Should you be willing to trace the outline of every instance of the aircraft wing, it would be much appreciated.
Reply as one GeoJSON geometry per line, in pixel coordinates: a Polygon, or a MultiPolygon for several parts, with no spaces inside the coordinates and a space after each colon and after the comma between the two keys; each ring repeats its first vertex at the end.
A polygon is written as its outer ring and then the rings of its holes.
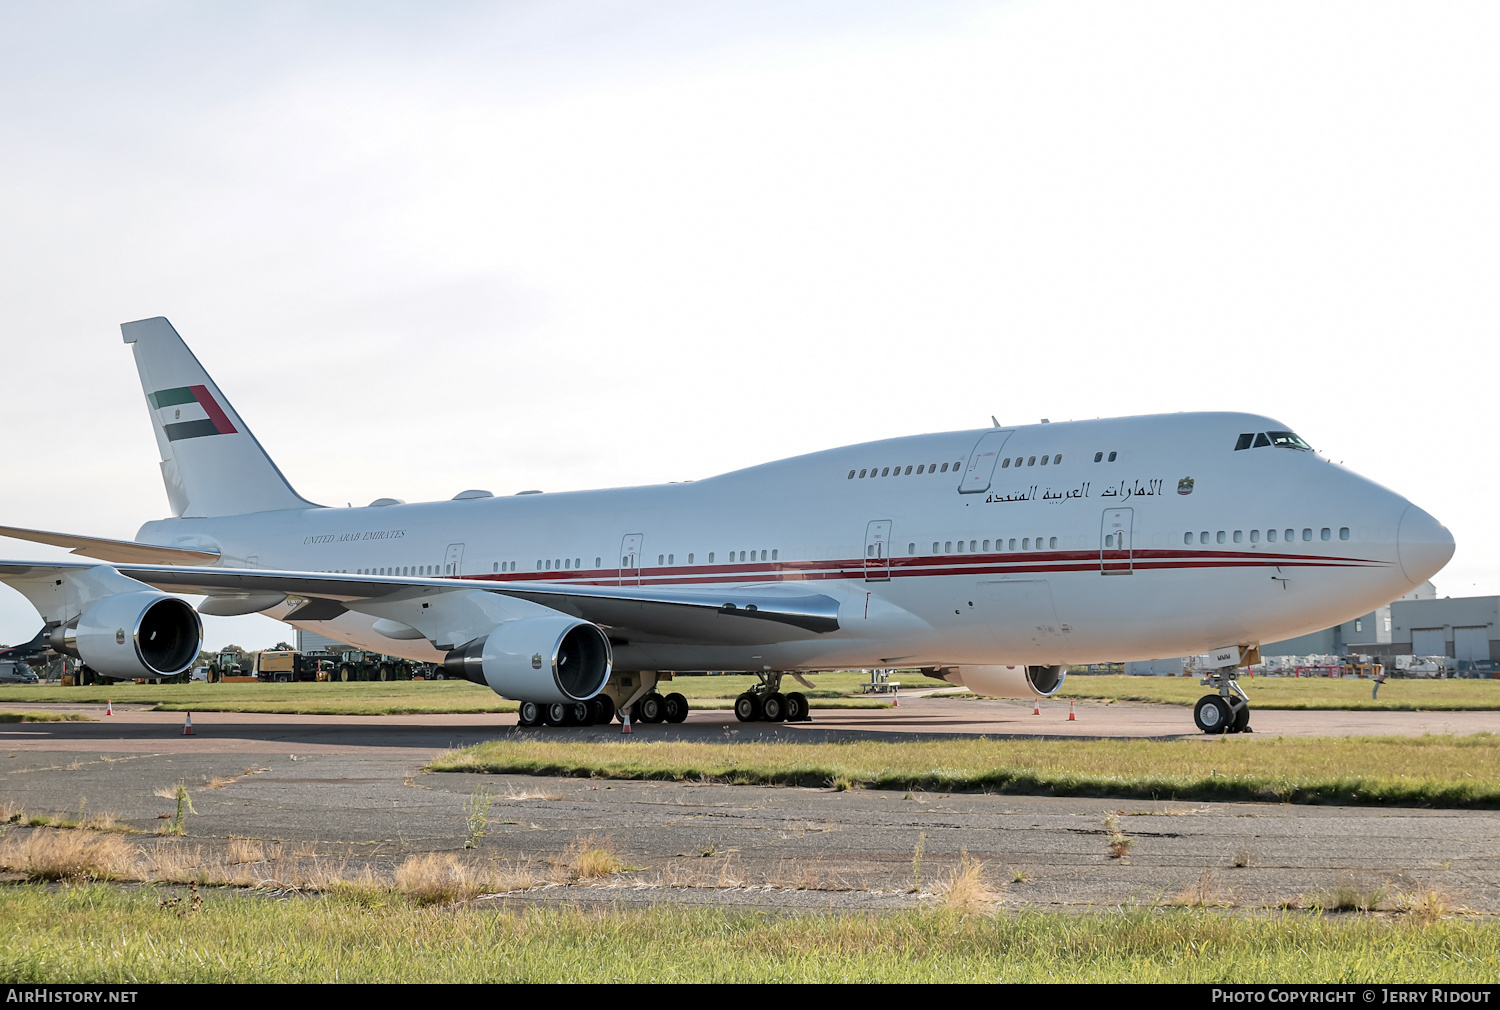
{"type": "Polygon", "coordinates": [[[4,526],[0,526],[0,536],[69,548],[71,553],[118,563],[140,563],[174,565],[206,565],[216,563],[221,556],[217,552],[158,546],[139,543],[4,526]]]}
{"type": "Polygon", "coordinates": [[[249,609],[218,611],[245,613],[268,609],[289,598],[296,607],[278,618],[288,621],[327,621],[349,610],[398,620],[441,595],[475,592],[522,600],[575,616],[620,634],[715,643],[771,642],[807,638],[839,630],[839,600],[829,595],[803,593],[775,584],[714,587],[657,587],[581,585],[540,582],[499,582],[468,578],[395,577],[250,569],[193,568],[164,565],[0,562],[0,579],[29,596],[83,570],[107,567],[127,578],[164,591],[246,601],[249,609]]]}

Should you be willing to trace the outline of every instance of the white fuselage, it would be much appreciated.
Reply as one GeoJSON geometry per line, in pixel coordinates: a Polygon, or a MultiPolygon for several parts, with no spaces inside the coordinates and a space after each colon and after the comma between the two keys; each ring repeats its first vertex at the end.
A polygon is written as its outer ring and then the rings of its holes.
{"type": "MultiPolygon", "coordinates": [[[[1445,530],[1404,498],[1309,451],[1275,446],[1234,449],[1241,435],[1286,430],[1280,422],[1246,413],[1160,415],[921,435],[831,449],[689,483],[357,508],[316,508],[147,523],[137,537],[144,543],[218,548],[226,566],[608,586],[745,585],[805,581],[840,601],[839,631],[790,641],[711,644],[640,635],[615,643],[615,666],[621,670],[797,670],[881,666],[1043,665],[1159,658],[1285,638],[1325,627],[1383,605],[1430,577],[1453,551],[1445,530]],[[995,459],[992,475],[970,473],[976,446],[995,459]]],[[[297,625],[375,651],[429,661],[442,658],[427,642],[383,638],[359,614],[297,625]]]]}

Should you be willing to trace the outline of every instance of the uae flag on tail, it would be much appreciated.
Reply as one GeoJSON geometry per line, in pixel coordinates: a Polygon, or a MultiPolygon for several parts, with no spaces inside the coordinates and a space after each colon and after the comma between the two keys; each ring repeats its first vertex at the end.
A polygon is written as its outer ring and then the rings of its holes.
{"type": "Polygon", "coordinates": [[[204,384],[160,390],[152,393],[150,399],[169,441],[224,434],[234,434],[237,430],[204,384]]]}

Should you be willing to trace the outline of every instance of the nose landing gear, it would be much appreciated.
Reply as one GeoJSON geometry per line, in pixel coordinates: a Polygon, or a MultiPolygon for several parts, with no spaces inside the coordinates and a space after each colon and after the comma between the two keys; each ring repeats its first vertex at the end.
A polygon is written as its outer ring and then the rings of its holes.
{"type": "Polygon", "coordinates": [[[1236,678],[1237,668],[1232,667],[1212,672],[1202,680],[1202,685],[1216,688],[1218,693],[1204,696],[1196,703],[1194,711],[1195,723],[1202,732],[1210,734],[1253,732],[1249,725],[1250,708],[1248,696],[1239,686],[1236,678]]]}

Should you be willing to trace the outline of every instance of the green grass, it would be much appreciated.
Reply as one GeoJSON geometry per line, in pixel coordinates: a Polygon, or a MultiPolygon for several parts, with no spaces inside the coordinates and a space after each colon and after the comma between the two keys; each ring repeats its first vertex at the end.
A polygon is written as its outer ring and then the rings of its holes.
{"type": "Polygon", "coordinates": [[[1461,736],[1263,739],[1237,736],[1180,740],[1054,740],[957,737],[941,740],[863,741],[829,743],[753,742],[727,744],[639,739],[609,743],[578,743],[534,737],[487,742],[450,753],[430,764],[428,770],[819,786],[846,780],[854,787],[944,790],[984,789],[1039,794],[1157,799],[1274,801],[1484,807],[1500,807],[1500,735],[1480,734],[1461,736]]]}
{"type": "Polygon", "coordinates": [[[99,721],[93,717],[76,713],[24,712],[0,711],[0,723],[45,722],[72,721],[99,721]]]}
{"type": "MultiPolygon", "coordinates": [[[[1294,710],[1404,710],[1447,711],[1500,709],[1500,680],[1462,679],[1443,680],[1391,679],[1379,689],[1379,701],[1371,701],[1372,680],[1353,678],[1319,678],[1260,677],[1243,679],[1240,683],[1250,697],[1252,708],[1294,710]]],[[[1190,706],[1209,691],[1195,678],[1181,678],[1109,675],[1089,676],[1069,676],[1056,698],[1082,698],[1161,703],[1190,706]]]]}
{"type": "Polygon", "coordinates": [[[515,912],[485,904],[422,908],[397,896],[372,891],[280,900],[207,888],[200,905],[175,891],[98,884],[53,889],[31,884],[0,888],[0,973],[9,983],[606,982],[1114,982],[1422,984],[1492,982],[1500,971],[1500,923],[1450,918],[1426,926],[1404,918],[1287,913],[1252,915],[1182,909],[1129,908],[1108,915],[1010,914],[964,916],[929,910],[883,913],[789,915],[666,906],[640,910],[537,907],[515,912]]]}
{"type": "Polygon", "coordinates": [[[229,712],[377,715],[424,713],[470,713],[515,711],[516,703],[504,701],[487,688],[464,681],[266,684],[148,684],[118,683],[106,686],[64,687],[53,685],[7,685],[0,688],[0,702],[81,703],[149,705],[160,711],[229,712]]]}
{"type": "MultiPolygon", "coordinates": [[[[488,688],[463,681],[336,682],[285,684],[149,684],[119,683],[107,686],[61,687],[54,685],[0,685],[0,702],[147,704],[160,711],[370,715],[515,712],[517,703],[501,699],[488,688]]],[[[754,676],[682,677],[660,684],[661,693],[678,691],[699,709],[731,708],[735,697],[758,681],[754,676]]],[[[809,690],[788,679],[782,689],[804,691],[814,708],[889,708],[888,699],[848,697],[866,677],[855,671],[812,677],[818,689],[809,690]]]]}

